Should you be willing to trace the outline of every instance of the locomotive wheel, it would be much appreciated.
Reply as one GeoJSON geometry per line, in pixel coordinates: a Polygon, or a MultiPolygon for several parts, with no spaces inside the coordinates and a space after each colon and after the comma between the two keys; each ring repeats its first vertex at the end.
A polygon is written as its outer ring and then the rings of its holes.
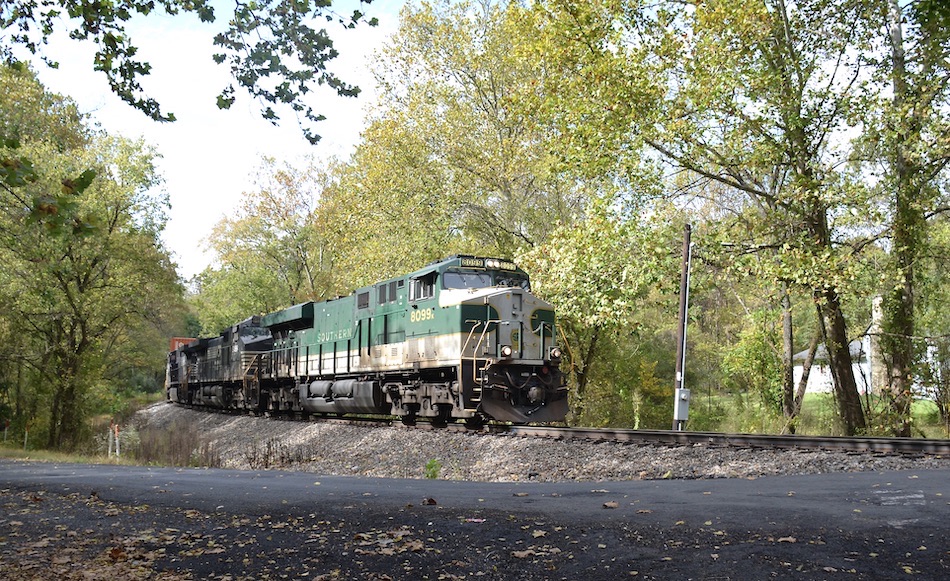
{"type": "Polygon", "coordinates": [[[419,408],[419,404],[410,404],[405,407],[405,412],[400,418],[402,423],[407,426],[412,426],[416,425],[417,415],[419,408]]]}
{"type": "Polygon", "coordinates": [[[485,418],[480,415],[476,415],[465,419],[465,428],[475,430],[481,429],[485,423],[485,418]]]}
{"type": "Polygon", "coordinates": [[[436,427],[446,427],[453,419],[451,415],[452,406],[447,404],[437,404],[437,415],[432,420],[432,425],[436,427]]]}

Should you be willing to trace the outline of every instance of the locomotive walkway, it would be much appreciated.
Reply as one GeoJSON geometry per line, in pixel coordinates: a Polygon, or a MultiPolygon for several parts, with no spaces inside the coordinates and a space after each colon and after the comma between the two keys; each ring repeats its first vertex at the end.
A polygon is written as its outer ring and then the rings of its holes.
{"type": "Polygon", "coordinates": [[[891,579],[895,578],[942,579],[950,577],[950,545],[946,533],[950,515],[950,470],[870,472],[732,480],[524,483],[499,483],[323,477],[307,473],[44,464],[0,460],[0,577],[7,579],[187,578],[426,579],[891,579]]]}

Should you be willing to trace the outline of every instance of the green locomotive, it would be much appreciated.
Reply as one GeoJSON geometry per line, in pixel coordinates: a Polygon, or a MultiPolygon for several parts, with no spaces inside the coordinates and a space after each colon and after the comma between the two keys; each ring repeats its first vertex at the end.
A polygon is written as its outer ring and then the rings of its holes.
{"type": "Polygon", "coordinates": [[[475,424],[487,419],[515,423],[563,421],[569,407],[556,332],[553,306],[531,295],[528,275],[510,261],[472,256],[453,256],[406,275],[358,289],[348,296],[322,302],[309,302],[240,323],[215,338],[191,342],[169,353],[168,398],[184,403],[264,411],[300,411],[317,414],[384,414],[398,416],[407,424],[422,416],[439,425],[460,419],[475,424]]]}

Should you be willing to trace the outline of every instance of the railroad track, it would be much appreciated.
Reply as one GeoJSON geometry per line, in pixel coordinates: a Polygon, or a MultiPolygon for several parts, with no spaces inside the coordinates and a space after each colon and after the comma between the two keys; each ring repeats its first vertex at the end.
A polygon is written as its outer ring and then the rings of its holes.
{"type": "MultiPolygon", "coordinates": [[[[564,440],[575,439],[625,443],[636,445],[699,445],[759,449],[833,450],[860,453],[898,454],[905,455],[950,456],[950,439],[931,439],[876,437],[857,437],[751,434],[734,434],[711,432],[585,428],[554,426],[523,426],[496,424],[489,424],[477,429],[472,429],[460,424],[437,427],[421,420],[414,426],[403,426],[398,420],[388,417],[332,417],[328,416],[305,419],[296,414],[279,413],[269,417],[284,421],[298,420],[347,423],[353,425],[375,425],[398,426],[408,429],[444,430],[521,437],[539,437],[564,440]]],[[[193,406],[185,406],[202,411],[235,415],[249,415],[245,412],[193,406]]]]}
{"type": "Polygon", "coordinates": [[[883,437],[848,437],[793,435],[735,434],[704,432],[649,430],[629,430],[520,426],[497,426],[498,431],[515,436],[594,440],[640,444],[701,445],[750,448],[767,448],[832,450],[862,453],[950,456],[950,440],[942,439],[891,438],[883,437]]]}

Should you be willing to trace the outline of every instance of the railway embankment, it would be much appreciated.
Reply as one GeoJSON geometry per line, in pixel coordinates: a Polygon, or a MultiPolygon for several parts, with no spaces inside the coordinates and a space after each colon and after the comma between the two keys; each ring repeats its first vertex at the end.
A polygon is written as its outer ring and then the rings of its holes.
{"type": "Polygon", "coordinates": [[[950,468],[950,458],[928,455],[906,455],[836,451],[726,447],[700,444],[689,445],[637,444],[582,440],[557,440],[455,431],[317,421],[290,421],[259,417],[218,414],[162,403],[144,409],[137,415],[137,429],[142,436],[174,439],[176,433],[188,448],[194,463],[234,469],[287,469],[331,475],[395,478],[436,478],[452,480],[495,482],[536,481],[540,482],[675,479],[742,478],[868,471],[950,468]]]}

